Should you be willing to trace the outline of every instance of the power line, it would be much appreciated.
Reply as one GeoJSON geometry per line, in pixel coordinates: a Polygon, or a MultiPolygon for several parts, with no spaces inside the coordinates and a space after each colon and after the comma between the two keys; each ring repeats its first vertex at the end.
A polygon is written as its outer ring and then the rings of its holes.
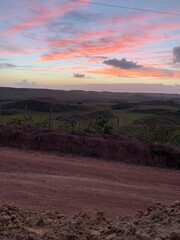
{"type": "Polygon", "coordinates": [[[180,13],[168,12],[160,11],[145,9],[130,7],[117,5],[109,4],[102,3],[92,2],[80,0],[69,0],[71,1],[78,2],[87,3],[92,5],[96,5],[110,7],[125,9],[130,10],[140,11],[147,12],[156,13],[170,15],[176,16],[180,16],[180,13]]]}

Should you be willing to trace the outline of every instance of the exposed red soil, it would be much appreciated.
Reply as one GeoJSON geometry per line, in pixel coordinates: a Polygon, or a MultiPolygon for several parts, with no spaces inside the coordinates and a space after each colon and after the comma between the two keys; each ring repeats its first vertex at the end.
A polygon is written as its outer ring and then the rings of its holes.
{"type": "Polygon", "coordinates": [[[120,162],[132,163],[151,166],[156,166],[160,167],[169,168],[180,169],[180,149],[177,147],[142,141],[121,136],[117,135],[108,135],[95,133],[75,132],[66,132],[44,129],[34,129],[30,127],[21,126],[13,125],[0,125],[0,146],[6,146],[18,148],[23,149],[27,149],[45,151],[52,151],[62,153],[70,153],[83,156],[90,156],[105,159],[109,159],[120,162]]]}
{"type": "Polygon", "coordinates": [[[75,213],[86,210],[99,211],[103,211],[107,216],[130,215],[139,209],[144,209],[153,202],[157,202],[169,203],[180,199],[180,172],[176,170],[172,170],[133,165],[122,163],[111,162],[87,157],[65,156],[56,155],[34,151],[26,151],[1,147],[0,152],[0,205],[12,203],[24,209],[35,210],[47,209],[50,210],[57,210],[64,214],[75,213]]]}

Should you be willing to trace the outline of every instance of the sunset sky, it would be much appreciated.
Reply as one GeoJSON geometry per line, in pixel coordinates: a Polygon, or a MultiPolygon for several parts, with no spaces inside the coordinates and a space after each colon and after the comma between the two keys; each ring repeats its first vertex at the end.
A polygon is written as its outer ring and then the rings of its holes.
{"type": "Polygon", "coordinates": [[[106,90],[121,91],[121,85],[129,87],[131,92],[131,87],[136,85],[142,88],[148,83],[153,88],[157,86],[159,92],[163,91],[163,85],[166,85],[170,93],[172,88],[176,88],[176,92],[180,91],[180,0],[153,0],[149,1],[145,0],[138,1],[132,0],[88,0],[83,2],[79,2],[67,0],[0,0],[0,86],[64,89],[106,90]],[[146,12],[124,9],[116,7],[99,6],[91,3],[100,3],[167,12],[178,13],[179,15],[175,15],[146,12]]]}

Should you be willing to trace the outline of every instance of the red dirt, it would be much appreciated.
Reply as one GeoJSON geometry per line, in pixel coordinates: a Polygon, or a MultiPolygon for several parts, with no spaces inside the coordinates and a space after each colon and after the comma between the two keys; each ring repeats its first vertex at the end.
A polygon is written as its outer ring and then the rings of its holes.
{"type": "Polygon", "coordinates": [[[166,168],[180,169],[180,149],[177,147],[137,140],[117,135],[111,135],[95,133],[77,132],[65,132],[45,129],[41,129],[12,125],[0,125],[0,146],[12,147],[21,149],[63,153],[69,154],[70,153],[79,156],[85,156],[104,159],[108,159],[120,162],[129,163],[134,163],[139,165],[156,166],[166,168]]]}
{"type": "Polygon", "coordinates": [[[14,204],[24,209],[35,210],[41,209],[56,210],[64,214],[75,213],[86,210],[99,211],[104,211],[106,215],[111,216],[124,215],[128,215],[132,214],[139,209],[145,209],[153,202],[171,203],[180,199],[180,172],[175,170],[171,170],[126,164],[100,160],[86,157],[60,156],[34,151],[25,151],[2,147],[0,150],[0,204],[14,204]]]}

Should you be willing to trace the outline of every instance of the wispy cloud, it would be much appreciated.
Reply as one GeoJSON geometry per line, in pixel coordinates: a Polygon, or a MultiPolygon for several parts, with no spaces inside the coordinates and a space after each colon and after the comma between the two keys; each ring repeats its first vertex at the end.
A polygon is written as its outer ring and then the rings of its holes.
{"type": "Polygon", "coordinates": [[[147,68],[147,67],[135,69],[122,69],[114,67],[109,67],[107,68],[95,69],[91,69],[87,70],[88,73],[95,74],[105,75],[107,77],[120,77],[137,78],[150,78],[155,80],[159,79],[164,80],[179,80],[180,78],[180,71],[176,71],[164,69],[152,68],[147,68]]]}
{"type": "Polygon", "coordinates": [[[5,58],[1,58],[0,61],[4,61],[3,62],[5,61],[9,61],[13,59],[5,58]]]}
{"type": "Polygon", "coordinates": [[[75,11],[71,11],[65,15],[64,19],[66,20],[70,20],[74,21],[79,24],[80,23],[85,23],[86,25],[92,23],[99,21],[103,21],[103,18],[101,14],[97,14],[89,11],[83,11],[83,12],[79,10],[73,10],[75,11]]]}
{"type": "Polygon", "coordinates": [[[41,10],[39,11],[35,11],[35,14],[31,17],[27,19],[20,23],[8,28],[6,31],[6,33],[11,34],[15,34],[24,31],[41,27],[44,25],[46,26],[47,22],[63,15],[69,13],[67,12],[73,11],[73,10],[87,5],[87,3],[79,2],[67,2],[69,3],[61,4],[58,6],[51,7],[47,6],[44,4],[40,5],[39,3],[39,6],[41,10]]]}
{"type": "MultiPolygon", "coordinates": [[[[12,74],[9,75],[8,70],[14,71],[18,72],[19,76],[27,77],[22,72],[28,68],[28,73],[41,79],[48,82],[48,77],[42,75],[46,74],[55,75],[49,81],[62,81],[73,82],[79,78],[79,83],[86,82],[89,74],[92,74],[100,83],[105,76],[109,82],[112,78],[124,81],[123,77],[131,78],[131,82],[133,77],[137,82],[142,80],[153,81],[170,80],[180,81],[180,73],[176,70],[180,67],[179,24],[179,18],[163,15],[130,11],[95,6],[90,4],[81,2],[52,0],[44,1],[39,0],[23,1],[2,0],[0,10],[0,33],[1,37],[0,48],[1,57],[0,62],[0,69],[5,71],[5,77],[12,79],[12,74]]],[[[171,3],[153,0],[150,2],[146,1],[140,3],[149,8],[155,3],[165,9],[174,10],[171,3]]],[[[134,8],[136,3],[130,0],[128,0],[134,8]]],[[[174,7],[179,0],[174,0],[174,7]]]]}
{"type": "Polygon", "coordinates": [[[27,54],[28,50],[22,46],[21,46],[17,44],[18,45],[13,45],[9,43],[0,43],[1,56],[20,55],[22,55],[27,54]]]}
{"type": "Polygon", "coordinates": [[[34,66],[26,65],[18,65],[10,63],[0,63],[0,69],[25,69],[23,70],[28,69],[34,68],[32,67],[34,66]]]}
{"type": "Polygon", "coordinates": [[[0,69],[4,69],[15,68],[18,66],[13,64],[7,63],[0,63],[0,69]]]}
{"type": "Polygon", "coordinates": [[[136,51],[137,53],[143,51],[142,48],[150,46],[152,44],[159,44],[164,41],[170,41],[178,39],[178,34],[173,34],[170,39],[167,39],[166,32],[176,30],[178,29],[178,24],[173,22],[167,23],[158,23],[144,24],[144,23],[136,25],[129,26],[129,22],[133,22],[130,15],[128,23],[128,17],[126,23],[127,29],[124,29],[123,32],[115,30],[116,25],[111,28],[107,27],[107,28],[99,31],[95,31],[83,32],[75,34],[69,37],[48,39],[48,43],[50,50],[49,52],[42,55],[41,60],[42,62],[58,60],[82,58],[89,57],[93,57],[99,55],[119,54],[123,51],[129,52],[132,51],[136,51]]]}

